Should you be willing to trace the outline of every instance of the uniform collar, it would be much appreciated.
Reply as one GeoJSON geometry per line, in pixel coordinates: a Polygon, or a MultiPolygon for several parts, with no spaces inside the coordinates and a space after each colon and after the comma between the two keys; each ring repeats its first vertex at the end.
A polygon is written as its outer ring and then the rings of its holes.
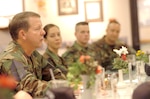
{"type": "Polygon", "coordinates": [[[77,43],[77,41],[75,41],[74,45],[73,45],[76,49],[80,51],[86,49],[84,50],[88,49],[88,45],[87,47],[84,47],[77,43]]]}

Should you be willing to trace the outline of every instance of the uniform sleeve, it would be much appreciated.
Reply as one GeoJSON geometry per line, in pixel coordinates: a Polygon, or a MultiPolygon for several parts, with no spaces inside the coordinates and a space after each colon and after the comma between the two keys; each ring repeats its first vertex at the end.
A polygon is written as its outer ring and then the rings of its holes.
{"type": "Polygon", "coordinates": [[[14,76],[18,82],[16,90],[19,91],[19,90],[23,90],[27,92],[33,96],[34,97],[42,97],[44,96],[47,89],[50,88],[50,84],[49,84],[50,82],[43,81],[39,79],[37,79],[37,77],[32,73],[31,73],[26,69],[24,67],[23,63],[20,62],[15,60],[9,60],[5,61],[2,65],[3,72],[8,73],[14,76]]]}
{"type": "Polygon", "coordinates": [[[54,74],[55,79],[61,79],[66,80],[66,78],[65,74],[63,74],[61,70],[55,67],[50,64],[46,64],[48,65],[42,69],[42,79],[46,81],[50,81],[52,79],[50,74],[50,70],[51,68],[54,74]]]}
{"type": "Polygon", "coordinates": [[[74,59],[75,55],[70,51],[65,52],[62,56],[62,58],[63,58],[65,62],[68,67],[75,61],[75,57],[74,59]]]}
{"type": "Polygon", "coordinates": [[[56,68],[56,66],[53,66],[55,65],[51,62],[50,62],[37,52],[35,52],[34,55],[37,61],[39,62],[40,66],[42,66],[42,73],[41,77],[42,75],[42,80],[49,81],[51,80],[50,69],[52,69],[55,77],[55,79],[66,79],[65,75],[64,75],[60,69],[56,68]]]}
{"type": "Polygon", "coordinates": [[[95,43],[93,43],[89,46],[90,48],[94,53],[94,56],[93,56],[96,61],[98,61],[98,64],[101,65],[103,64],[101,64],[102,60],[102,56],[101,58],[102,54],[101,56],[101,51],[99,47],[97,47],[95,43]]]}
{"type": "Polygon", "coordinates": [[[135,54],[136,52],[136,50],[132,47],[123,42],[122,41],[120,46],[124,46],[127,47],[129,54],[135,54]]]}
{"type": "Polygon", "coordinates": [[[133,48],[129,46],[128,45],[129,54],[136,54],[136,50],[133,48]]]}

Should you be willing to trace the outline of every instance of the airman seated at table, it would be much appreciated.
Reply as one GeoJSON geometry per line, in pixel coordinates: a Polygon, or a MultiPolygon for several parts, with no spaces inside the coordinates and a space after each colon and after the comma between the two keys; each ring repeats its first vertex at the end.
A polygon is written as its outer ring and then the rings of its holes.
{"type": "Polygon", "coordinates": [[[65,63],[64,59],[58,55],[58,51],[61,46],[62,42],[62,39],[60,30],[58,26],[54,24],[47,24],[44,28],[45,31],[44,40],[47,45],[47,49],[45,51],[43,55],[45,58],[55,66],[57,67],[55,68],[59,68],[66,76],[67,72],[67,65],[65,63]]]}
{"type": "Polygon", "coordinates": [[[118,55],[112,50],[115,49],[119,49],[123,46],[127,47],[129,54],[135,54],[135,50],[131,47],[130,47],[126,44],[123,42],[119,40],[120,28],[121,27],[119,22],[117,20],[113,19],[112,18],[108,24],[106,31],[106,35],[102,36],[104,37],[96,41],[91,44],[92,45],[91,48],[93,48],[95,50],[96,54],[96,60],[98,60],[99,64],[100,64],[107,70],[112,70],[113,66],[112,65],[114,57],[115,59],[118,55]]]}
{"type": "Polygon", "coordinates": [[[65,60],[67,64],[67,66],[71,65],[72,63],[77,61],[81,55],[88,55],[92,57],[94,57],[95,53],[94,55],[94,51],[91,50],[89,46],[88,42],[90,38],[90,33],[89,26],[88,22],[78,22],[75,27],[75,33],[76,41],[74,43],[62,56],[65,60]]]}
{"type": "Polygon", "coordinates": [[[41,55],[36,51],[37,48],[41,46],[42,42],[43,41],[45,32],[42,27],[42,23],[39,14],[32,12],[25,11],[17,14],[14,16],[9,25],[9,31],[11,36],[13,40],[9,43],[5,50],[0,54],[0,73],[14,76],[17,81],[17,86],[14,90],[18,91],[22,90],[28,93],[34,98],[40,98],[47,97],[48,99],[52,99],[52,96],[57,95],[64,95],[63,99],[66,99],[68,95],[71,98],[74,99],[74,95],[73,94],[72,89],[64,88],[64,89],[63,91],[58,88],[59,92],[55,91],[56,92],[52,92],[50,88],[51,84],[49,80],[51,80],[51,76],[49,71],[51,68],[54,73],[55,78],[61,79],[65,79],[63,73],[58,69],[50,63],[41,55]],[[70,94],[69,94],[64,91],[65,90],[70,90],[70,94]],[[54,95],[49,95],[49,93],[51,93],[54,95]]]}

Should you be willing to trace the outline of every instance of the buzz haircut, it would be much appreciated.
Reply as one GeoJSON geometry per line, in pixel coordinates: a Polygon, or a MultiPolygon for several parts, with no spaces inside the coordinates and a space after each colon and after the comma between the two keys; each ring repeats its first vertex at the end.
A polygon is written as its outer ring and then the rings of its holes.
{"type": "Polygon", "coordinates": [[[75,27],[75,31],[77,31],[77,27],[80,25],[89,25],[88,22],[84,21],[82,22],[78,22],[75,27]]]}

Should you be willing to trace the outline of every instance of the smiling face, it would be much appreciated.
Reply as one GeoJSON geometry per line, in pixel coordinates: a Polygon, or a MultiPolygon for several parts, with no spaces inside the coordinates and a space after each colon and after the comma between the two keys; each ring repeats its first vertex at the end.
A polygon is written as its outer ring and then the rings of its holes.
{"type": "Polygon", "coordinates": [[[108,26],[107,30],[105,31],[107,32],[106,37],[109,42],[113,43],[117,42],[115,41],[118,40],[119,35],[120,31],[120,24],[114,23],[110,23],[108,26]]]}
{"type": "Polygon", "coordinates": [[[47,32],[47,37],[46,35],[45,41],[48,46],[49,49],[52,50],[58,50],[61,46],[62,43],[62,39],[59,28],[56,26],[52,26],[54,27],[50,27],[47,32]]]}
{"type": "Polygon", "coordinates": [[[90,34],[89,27],[88,25],[78,25],[76,28],[76,30],[75,35],[78,43],[84,46],[87,45],[88,42],[90,38],[90,34]]]}
{"type": "Polygon", "coordinates": [[[39,17],[30,17],[28,18],[29,26],[29,27],[27,31],[25,31],[25,33],[23,37],[24,38],[24,42],[27,46],[28,45],[29,48],[31,48],[35,49],[41,46],[42,44],[42,42],[44,38],[43,37],[45,33],[45,32],[42,27],[42,23],[39,17]]]}

